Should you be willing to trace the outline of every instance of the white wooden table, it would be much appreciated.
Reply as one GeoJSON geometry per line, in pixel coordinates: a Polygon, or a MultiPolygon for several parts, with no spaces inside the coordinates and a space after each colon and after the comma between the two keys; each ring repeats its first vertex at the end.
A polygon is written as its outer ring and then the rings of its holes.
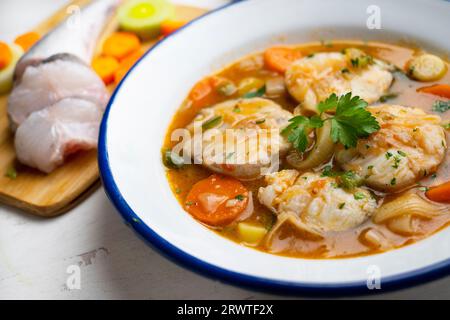
{"type": "MultiPolygon", "coordinates": [[[[50,299],[146,299],[152,298],[209,299],[236,299],[285,298],[242,289],[220,283],[203,277],[180,267],[169,261],[150,248],[133,233],[123,222],[105,195],[103,189],[99,189],[83,203],[65,215],[54,219],[41,219],[32,217],[21,212],[4,206],[0,206],[0,299],[27,299],[31,298],[50,299]],[[79,266],[80,274],[80,289],[69,289],[66,284],[69,275],[67,271],[72,265],[79,266]]],[[[68,0],[0,0],[0,40],[12,41],[16,35],[26,31],[64,4],[68,0]]],[[[378,295],[367,296],[368,298],[450,298],[450,277],[410,289],[378,295]]],[[[186,0],[177,2],[212,8],[227,1],[221,0],[186,0]]]]}

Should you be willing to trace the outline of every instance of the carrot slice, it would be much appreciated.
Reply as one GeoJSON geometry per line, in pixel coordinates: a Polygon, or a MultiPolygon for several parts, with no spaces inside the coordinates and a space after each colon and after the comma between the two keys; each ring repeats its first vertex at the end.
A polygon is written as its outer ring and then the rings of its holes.
{"type": "Polygon", "coordinates": [[[426,195],[430,200],[438,202],[450,202],[450,181],[445,183],[444,183],[435,187],[430,188],[426,193],[426,195]]]}
{"type": "Polygon", "coordinates": [[[161,25],[161,33],[163,36],[167,36],[184,26],[186,23],[186,21],[168,20],[166,21],[164,21],[161,25]]]}
{"type": "Polygon", "coordinates": [[[118,84],[127,73],[129,70],[139,59],[145,52],[145,51],[141,49],[134,52],[123,59],[121,61],[119,67],[116,71],[114,77],[115,83],[118,84]]]}
{"type": "Polygon", "coordinates": [[[244,211],[248,204],[249,193],[239,180],[229,177],[214,174],[209,177],[196,183],[192,188],[187,196],[184,207],[191,215],[202,222],[212,226],[223,226],[228,224],[235,220],[242,211],[244,211]]]}
{"type": "Polygon", "coordinates": [[[291,64],[296,60],[302,57],[302,54],[298,51],[290,48],[278,47],[268,48],[264,53],[264,61],[267,67],[272,70],[277,72],[284,73],[291,64]]]}
{"type": "Polygon", "coordinates": [[[0,42],[0,70],[1,70],[7,67],[10,63],[13,57],[12,52],[8,44],[4,43],[5,42],[0,42]]]}
{"type": "Polygon", "coordinates": [[[17,37],[14,41],[17,45],[21,46],[22,48],[25,52],[29,50],[36,42],[40,40],[41,36],[38,33],[34,32],[28,32],[17,37]]]}
{"type": "Polygon", "coordinates": [[[416,90],[420,92],[431,94],[450,99],[450,85],[446,84],[436,84],[431,86],[423,87],[422,87],[416,90]]]}
{"type": "Polygon", "coordinates": [[[106,85],[110,84],[110,83],[114,82],[115,74],[115,73],[119,67],[119,63],[116,58],[111,57],[107,57],[102,56],[95,58],[92,62],[92,66],[94,70],[100,77],[106,85]]]}
{"type": "Polygon", "coordinates": [[[192,106],[196,108],[204,107],[214,102],[215,92],[214,87],[216,82],[211,78],[205,78],[195,84],[190,93],[189,98],[192,102],[192,106]]]}
{"type": "Polygon", "coordinates": [[[102,51],[103,55],[107,56],[111,56],[119,60],[123,59],[132,53],[140,48],[141,43],[139,39],[135,34],[128,32],[115,32],[108,37],[105,41],[103,45],[103,49],[102,51]]]}

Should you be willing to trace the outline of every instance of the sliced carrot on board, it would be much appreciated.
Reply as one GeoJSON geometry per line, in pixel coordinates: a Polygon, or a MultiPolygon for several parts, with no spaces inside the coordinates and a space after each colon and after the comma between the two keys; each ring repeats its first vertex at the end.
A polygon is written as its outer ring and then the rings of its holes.
{"type": "Polygon", "coordinates": [[[39,33],[33,32],[28,32],[17,37],[14,41],[17,45],[21,46],[22,48],[25,52],[29,50],[36,42],[40,40],[41,37],[39,33]]]}
{"type": "Polygon", "coordinates": [[[430,200],[438,202],[445,202],[449,203],[450,201],[450,181],[445,183],[444,183],[435,187],[430,188],[426,193],[426,195],[430,200]]]}
{"type": "Polygon", "coordinates": [[[195,218],[202,222],[212,226],[223,226],[229,224],[234,220],[244,211],[248,204],[249,193],[239,180],[216,174],[214,174],[209,177],[194,184],[185,201],[184,208],[195,218]]]}
{"type": "Polygon", "coordinates": [[[267,49],[264,53],[264,61],[266,66],[270,69],[277,72],[284,73],[291,64],[296,60],[302,57],[302,55],[299,51],[290,48],[280,47],[275,47],[267,49]]]}
{"type": "Polygon", "coordinates": [[[115,83],[118,84],[126,74],[129,70],[142,56],[145,52],[144,50],[140,49],[136,51],[129,55],[121,61],[118,69],[116,70],[114,78],[115,83]]]}
{"type": "Polygon", "coordinates": [[[8,44],[4,43],[5,42],[0,42],[0,70],[1,70],[7,67],[11,62],[13,57],[12,52],[8,44]]]}
{"type": "Polygon", "coordinates": [[[166,20],[168,21],[164,21],[161,25],[161,33],[163,36],[167,36],[184,26],[186,23],[186,21],[170,20],[166,20]]]}
{"type": "Polygon", "coordinates": [[[103,47],[102,54],[106,56],[111,56],[121,60],[125,58],[132,53],[140,48],[141,43],[138,37],[134,33],[126,32],[115,32],[108,37],[105,41],[103,47]]]}
{"type": "Polygon", "coordinates": [[[114,82],[116,72],[119,67],[119,63],[116,58],[110,57],[101,56],[96,58],[92,61],[92,66],[95,72],[96,72],[106,85],[110,84],[110,83],[114,82]]]}
{"type": "Polygon", "coordinates": [[[437,84],[431,85],[432,86],[422,87],[416,90],[420,92],[431,94],[442,97],[450,99],[450,85],[446,84],[437,84]]]}

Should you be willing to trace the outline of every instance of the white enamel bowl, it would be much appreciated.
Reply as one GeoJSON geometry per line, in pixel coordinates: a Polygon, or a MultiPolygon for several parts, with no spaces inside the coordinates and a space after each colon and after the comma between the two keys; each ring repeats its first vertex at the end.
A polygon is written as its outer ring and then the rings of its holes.
{"type": "Polygon", "coordinates": [[[389,41],[409,41],[439,53],[450,52],[448,33],[450,29],[450,2],[435,0],[428,1],[420,0],[395,1],[381,0],[324,0],[320,1],[294,0],[246,0],[224,7],[196,20],[149,51],[129,73],[117,89],[110,101],[102,123],[99,146],[99,164],[106,192],[125,220],[144,238],[174,260],[203,274],[238,284],[286,292],[318,292],[367,290],[366,284],[369,277],[380,274],[382,288],[386,289],[416,283],[448,273],[450,268],[450,229],[444,230],[420,242],[397,250],[365,257],[328,260],[313,260],[290,258],[268,254],[241,246],[215,234],[196,221],[180,207],[170,190],[161,161],[160,151],[166,130],[172,117],[190,89],[198,80],[244,55],[278,43],[299,43],[324,39],[357,39],[389,41]],[[378,7],[381,15],[381,30],[371,30],[366,27],[367,8],[375,3],[378,7]]]}

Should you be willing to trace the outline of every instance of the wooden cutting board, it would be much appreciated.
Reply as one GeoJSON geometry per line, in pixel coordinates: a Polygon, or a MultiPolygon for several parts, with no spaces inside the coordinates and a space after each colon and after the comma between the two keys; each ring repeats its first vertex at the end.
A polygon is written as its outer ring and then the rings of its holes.
{"type": "MultiPolygon", "coordinates": [[[[97,161],[97,150],[77,154],[69,158],[65,164],[50,174],[45,174],[17,163],[13,142],[13,136],[8,126],[7,109],[7,95],[2,95],[0,99],[0,203],[19,208],[35,215],[46,217],[51,217],[64,213],[79,203],[100,185],[97,161]],[[13,167],[17,173],[16,178],[11,178],[11,171],[13,167]]],[[[89,2],[85,0],[76,0],[57,12],[51,17],[33,29],[40,34],[44,35],[72,12],[70,6],[77,5],[82,6],[89,2]]],[[[176,15],[177,19],[188,21],[204,13],[203,9],[184,6],[176,6],[176,15]]],[[[106,36],[118,28],[117,22],[114,18],[106,27],[103,37],[99,40],[97,52],[100,50],[103,40],[106,36]]],[[[144,44],[144,48],[150,48],[156,41],[151,41],[144,44]]],[[[112,91],[115,87],[108,88],[112,91]]]]}

